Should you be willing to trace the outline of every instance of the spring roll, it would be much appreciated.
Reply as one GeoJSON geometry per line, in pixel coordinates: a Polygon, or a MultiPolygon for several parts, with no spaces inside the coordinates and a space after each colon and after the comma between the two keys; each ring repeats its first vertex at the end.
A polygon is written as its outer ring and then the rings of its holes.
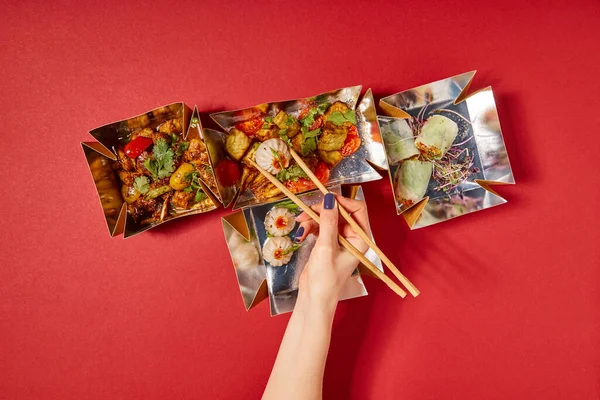
{"type": "Polygon", "coordinates": [[[380,121],[382,136],[384,142],[389,164],[396,164],[403,160],[420,154],[418,149],[416,148],[413,133],[406,120],[402,119],[396,119],[391,122],[384,121],[382,118],[380,121]]]}
{"type": "Polygon", "coordinates": [[[427,119],[423,125],[420,133],[415,142],[415,145],[426,158],[434,160],[442,158],[452,145],[458,133],[458,127],[456,123],[449,118],[439,115],[434,115],[427,119]]]}
{"type": "Polygon", "coordinates": [[[429,161],[421,161],[412,159],[410,160],[405,160],[395,172],[394,181],[395,194],[398,201],[405,207],[409,207],[423,198],[427,190],[428,184],[433,171],[433,164],[429,161]]]}

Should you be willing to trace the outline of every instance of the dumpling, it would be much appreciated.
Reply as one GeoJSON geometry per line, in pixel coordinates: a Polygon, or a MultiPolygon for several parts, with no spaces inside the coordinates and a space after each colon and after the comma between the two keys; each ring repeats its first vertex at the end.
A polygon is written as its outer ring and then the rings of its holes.
{"type": "Polygon", "coordinates": [[[278,207],[274,207],[267,213],[264,222],[266,231],[272,236],[285,236],[289,234],[294,228],[296,224],[295,215],[286,208],[278,207]]]}
{"type": "Polygon", "coordinates": [[[256,151],[255,158],[257,164],[270,173],[274,175],[278,173],[283,169],[288,168],[291,157],[287,144],[280,139],[268,139],[261,144],[256,151]]]}
{"type": "Polygon", "coordinates": [[[271,265],[276,267],[285,265],[285,264],[289,263],[293,255],[293,244],[291,239],[286,236],[281,237],[272,237],[267,239],[262,249],[264,261],[265,260],[271,265]]]}
{"type": "Polygon", "coordinates": [[[242,270],[248,270],[256,267],[259,262],[259,255],[258,250],[253,243],[249,242],[235,231],[229,241],[230,251],[235,268],[242,270]]]}

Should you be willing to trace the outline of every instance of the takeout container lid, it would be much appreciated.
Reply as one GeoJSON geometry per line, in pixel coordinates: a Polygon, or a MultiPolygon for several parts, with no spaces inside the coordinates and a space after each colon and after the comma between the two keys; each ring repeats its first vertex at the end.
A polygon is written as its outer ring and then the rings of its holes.
{"type": "MultiPolygon", "coordinates": [[[[462,215],[508,202],[492,189],[493,185],[513,184],[515,183],[501,129],[493,93],[491,86],[469,93],[468,91],[476,71],[471,71],[381,98],[379,105],[387,116],[400,119],[410,119],[411,115],[408,110],[421,107],[434,102],[451,101],[454,105],[465,104],[469,115],[473,133],[485,179],[475,179],[473,188],[466,192],[433,199],[425,197],[408,208],[402,210],[397,206],[397,212],[403,216],[411,229],[415,229],[441,222],[462,215]],[[444,212],[444,208],[459,204],[450,212],[444,212]],[[465,193],[476,201],[465,201],[465,193]]],[[[392,167],[388,171],[393,191],[392,167]]]]}
{"type": "Polygon", "coordinates": [[[120,136],[147,126],[154,128],[165,121],[175,118],[182,118],[182,135],[184,139],[198,138],[202,139],[202,130],[196,106],[193,111],[184,102],[176,102],[149,111],[127,119],[118,121],[93,129],[88,133],[97,141],[81,142],[82,149],[100,201],[109,233],[112,237],[122,234],[127,238],[138,234],[152,228],[182,217],[203,213],[216,209],[219,204],[219,193],[213,193],[206,183],[200,179],[200,184],[207,195],[213,202],[213,207],[202,210],[192,210],[159,223],[146,226],[140,226],[134,223],[132,218],[128,217],[127,204],[123,201],[121,193],[121,186],[112,167],[117,158],[115,147],[119,144],[120,136]],[[195,123],[189,123],[193,118],[195,123]]]}

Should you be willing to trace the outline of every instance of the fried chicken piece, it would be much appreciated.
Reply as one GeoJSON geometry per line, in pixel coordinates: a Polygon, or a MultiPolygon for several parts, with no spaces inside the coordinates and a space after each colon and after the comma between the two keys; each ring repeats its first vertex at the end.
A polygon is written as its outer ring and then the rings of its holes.
{"type": "Polygon", "coordinates": [[[118,146],[117,149],[117,155],[120,166],[123,170],[128,171],[132,171],[135,169],[135,165],[134,160],[127,156],[124,152],[124,146],[118,146]]]}
{"type": "Polygon", "coordinates": [[[330,151],[318,150],[318,154],[320,159],[331,168],[332,168],[336,165],[341,161],[343,157],[340,151],[334,150],[335,151],[330,151]]]}
{"type": "Polygon", "coordinates": [[[181,133],[182,131],[182,124],[181,119],[177,118],[166,121],[158,127],[159,132],[167,134],[177,133],[181,133]]]}
{"type": "Polygon", "coordinates": [[[273,122],[275,123],[280,130],[286,130],[285,134],[290,138],[294,137],[296,134],[300,132],[300,126],[298,122],[292,117],[282,110],[280,110],[277,115],[273,118],[273,122]]]}
{"type": "Polygon", "coordinates": [[[171,197],[170,202],[175,208],[185,209],[189,209],[193,205],[193,201],[195,196],[195,192],[186,192],[179,190],[174,192],[173,196],[171,197]]]}
{"type": "Polygon", "coordinates": [[[274,138],[279,138],[279,129],[277,125],[273,124],[265,123],[265,124],[270,126],[267,128],[262,128],[258,130],[255,134],[255,137],[262,142],[266,141],[266,140],[274,138]]]}
{"type": "Polygon", "coordinates": [[[235,161],[239,161],[241,159],[251,143],[251,139],[247,135],[241,131],[234,128],[227,134],[225,148],[227,152],[235,161]]]}
{"type": "Polygon", "coordinates": [[[193,161],[197,161],[208,166],[209,164],[208,154],[206,146],[202,140],[197,138],[192,138],[189,143],[189,146],[183,157],[184,161],[190,162],[193,161]]]}
{"type": "Polygon", "coordinates": [[[324,114],[323,116],[324,118],[324,122],[327,122],[328,117],[333,113],[337,111],[342,113],[348,110],[349,110],[349,108],[347,104],[340,101],[337,101],[330,106],[324,114]]]}
{"type": "Polygon", "coordinates": [[[339,150],[343,146],[347,136],[348,132],[348,128],[344,125],[340,126],[334,125],[336,124],[327,123],[321,135],[317,146],[319,150],[328,151],[332,151],[339,150]]]}

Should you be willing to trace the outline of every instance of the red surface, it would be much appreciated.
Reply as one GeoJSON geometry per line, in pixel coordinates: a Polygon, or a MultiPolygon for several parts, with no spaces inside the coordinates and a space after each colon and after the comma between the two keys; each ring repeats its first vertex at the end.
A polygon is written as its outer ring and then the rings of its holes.
{"type": "Polygon", "coordinates": [[[221,231],[220,212],[184,219],[128,240],[109,238],[79,144],[90,129],[180,99],[205,111],[248,106],[265,101],[305,96],[348,85],[363,84],[380,96],[477,68],[473,89],[493,85],[517,186],[498,188],[509,204],[412,233],[395,213],[387,180],[365,184],[376,240],[422,291],[419,298],[400,300],[379,282],[368,280],[369,297],[345,302],[339,306],[325,380],[326,398],[429,399],[592,399],[600,397],[600,293],[598,207],[599,86],[598,82],[600,2],[595,1],[532,5],[525,2],[417,2],[401,5],[293,2],[266,3],[180,2],[177,8],[152,2],[29,2],[3,1],[0,52],[2,69],[0,158],[1,202],[0,301],[0,399],[141,399],[258,398],[265,384],[289,316],[269,318],[267,303],[245,313],[221,231]]]}

